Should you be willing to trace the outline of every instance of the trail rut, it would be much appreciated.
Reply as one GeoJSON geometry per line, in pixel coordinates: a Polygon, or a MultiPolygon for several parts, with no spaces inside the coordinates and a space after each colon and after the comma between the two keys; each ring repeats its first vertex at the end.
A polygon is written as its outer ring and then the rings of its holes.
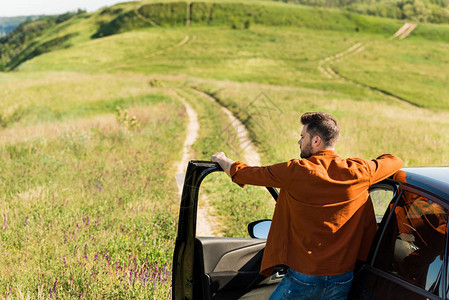
{"type": "MultiPolygon", "coordinates": [[[[355,44],[346,50],[342,52],[336,54],[325,58],[319,61],[318,66],[318,70],[325,76],[330,79],[343,80],[351,83],[360,87],[368,88],[385,96],[395,101],[397,101],[416,107],[416,105],[405,99],[401,97],[395,95],[387,91],[366,84],[362,84],[355,81],[340,74],[332,68],[332,63],[340,61],[344,59],[348,59],[350,56],[361,52],[371,45],[371,43],[366,43],[364,44],[359,42],[355,44]]],[[[402,27],[397,30],[388,40],[392,40],[397,38],[402,39],[406,38],[418,25],[410,23],[405,23],[402,27]]]]}
{"type": "Polygon", "coordinates": [[[250,138],[248,131],[243,123],[234,116],[231,111],[230,111],[219,103],[215,98],[204,92],[196,89],[193,89],[194,92],[212,102],[219,104],[223,113],[227,115],[229,119],[230,123],[234,128],[236,132],[239,142],[244,154],[245,162],[251,165],[261,165],[260,156],[258,152],[257,149],[250,138]]]}
{"type": "Polygon", "coordinates": [[[195,41],[197,37],[195,34],[191,39],[189,35],[186,35],[183,40],[176,44],[168,47],[167,48],[156,51],[145,56],[145,58],[148,58],[163,54],[167,52],[183,46],[190,42],[191,43],[195,41]]]}
{"type": "MultiPolygon", "coordinates": [[[[193,156],[192,146],[195,142],[197,140],[200,127],[198,120],[198,115],[192,107],[186,100],[173,90],[169,89],[170,93],[183,104],[187,113],[189,121],[186,129],[187,134],[184,142],[181,161],[176,163],[176,180],[178,188],[178,194],[181,198],[184,183],[186,168],[189,161],[195,158],[193,156]]],[[[208,199],[202,193],[200,196],[200,203],[197,210],[197,221],[196,236],[211,236],[216,235],[214,228],[218,222],[213,217],[213,208],[209,203],[208,199]]]]}
{"type": "Polygon", "coordinates": [[[191,155],[192,151],[191,149],[198,136],[198,133],[200,128],[197,114],[187,101],[178,94],[173,90],[169,89],[170,93],[182,103],[185,108],[189,120],[186,131],[187,133],[183,146],[182,155],[181,161],[176,163],[176,178],[178,189],[178,194],[181,195],[184,182],[185,172],[187,165],[188,161],[192,159],[191,155]]]}
{"type": "MultiPolygon", "coordinates": [[[[169,89],[170,93],[184,105],[189,120],[187,128],[187,135],[183,147],[183,152],[181,161],[176,163],[176,179],[178,187],[178,193],[181,197],[185,174],[185,169],[189,160],[193,159],[192,150],[192,146],[197,139],[200,128],[198,120],[198,115],[187,101],[172,89],[169,89]]],[[[251,165],[260,165],[260,156],[257,151],[250,138],[247,130],[243,123],[238,120],[229,110],[222,106],[216,99],[205,93],[195,89],[191,89],[192,92],[199,96],[207,99],[212,102],[219,104],[223,113],[229,118],[230,123],[236,131],[246,162],[251,165]]],[[[200,196],[200,201],[197,212],[197,225],[196,232],[197,236],[220,236],[219,223],[216,217],[214,217],[214,210],[207,196],[203,192],[200,196]]]]}

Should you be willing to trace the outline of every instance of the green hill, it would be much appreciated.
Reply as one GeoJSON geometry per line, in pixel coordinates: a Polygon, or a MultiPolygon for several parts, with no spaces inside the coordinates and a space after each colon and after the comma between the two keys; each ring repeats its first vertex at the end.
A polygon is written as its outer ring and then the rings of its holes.
{"type": "MultiPolygon", "coordinates": [[[[199,69],[206,73],[221,65],[223,72],[211,72],[213,78],[262,82],[284,85],[305,85],[313,87],[321,84],[309,79],[303,82],[291,76],[284,78],[266,70],[267,75],[249,71],[228,75],[225,61],[232,58],[220,57],[220,49],[215,49],[212,66],[205,56],[194,55],[185,61],[180,57],[167,61],[164,55],[156,62],[150,61],[136,62],[136,58],[144,52],[159,51],[182,42],[183,38],[196,36],[208,40],[207,35],[222,28],[230,28],[235,36],[251,35],[262,28],[279,28],[268,34],[264,33],[257,39],[248,44],[249,50],[256,58],[260,55],[252,42],[265,44],[264,56],[273,61],[267,69],[282,69],[286,62],[282,55],[265,49],[274,49],[279,43],[275,40],[291,31],[314,32],[314,39],[329,39],[334,45],[327,44],[317,48],[317,41],[312,42],[312,47],[296,46],[307,50],[297,52],[302,54],[301,63],[288,66],[282,74],[294,74],[299,67],[315,69],[321,59],[336,49],[343,51],[351,43],[373,40],[388,48],[393,44],[387,41],[402,25],[399,21],[356,14],[329,8],[318,8],[274,2],[249,1],[241,2],[202,2],[124,3],[90,14],[71,15],[68,20],[47,27],[38,25],[49,21],[44,19],[23,25],[18,32],[26,32],[24,42],[18,46],[5,64],[6,69],[37,70],[88,70],[92,72],[132,70],[137,72],[171,74],[181,71],[198,77],[199,69]],[[82,56],[86,49],[93,49],[102,44],[105,50],[101,58],[82,56]],[[32,58],[59,48],[54,54],[41,56],[33,62],[21,65],[32,58]],[[127,48],[132,55],[118,54],[127,48]],[[144,40],[147,35],[158,42],[144,40]],[[134,47],[132,42],[138,42],[140,50],[134,47]],[[130,35],[120,35],[129,31],[130,35]],[[302,59],[309,56],[307,62],[302,59]]],[[[405,75],[405,69],[399,66],[394,78],[389,79],[393,74],[379,72],[387,76],[372,76],[368,74],[369,80],[363,80],[364,75],[350,76],[338,62],[334,65],[347,79],[362,83],[369,87],[384,91],[419,106],[447,110],[449,102],[443,90],[445,79],[428,74],[435,84],[425,86],[419,81],[404,88],[396,83],[405,75]]],[[[420,24],[407,39],[414,45],[421,48],[424,56],[434,57],[437,49],[444,49],[449,38],[449,29],[447,25],[420,24]]],[[[239,40],[235,40],[230,33],[228,38],[224,38],[219,42],[228,43],[230,48],[237,47],[239,40]]],[[[384,57],[381,65],[395,65],[396,61],[394,57],[384,57]]],[[[440,64],[441,58],[444,67],[446,61],[441,55],[437,58],[428,60],[429,65],[440,64]]],[[[187,48],[194,50],[199,44],[193,43],[187,48]]],[[[296,42],[292,42],[284,51],[289,51],[296,42]]],[[[10,41],[18,40],[15,35],[10,35],[10,41]]],[[[213,48],[221,44],[207,45],[203,47],[213,48]]],[[[364,53],[369,53],[373,48],[368,47],[364,53]]],[[[415,66],[412,61],[407,72],[415,66]]],[[[280,43],[289,43],[287,37],[280,43]]],[[[373,68],[382,68],[376,63],[373,68]]],[[[355,66],[357,72],[363,70],[355,66]]],[[[265,66],[259,65],[254,70],[265,66]]],[[[372,74],[379,73],[373,69],[372,74]]]]}
{"type": "Polygon", "coordinates": [[[39,39],[48,31],[53,27],[66,21],[75,16],[84,14],[85,12],[80,10],[76,13],[67,13],[57,16],[30,17],[26,18],[5,36],[0,38],[0,70],[12,70],[24,61],[32,58],[46,52],[63,47],[65,42],[70,38],[70,35],[62,37],[59,36],[47,41],[39,43],[39,39]]]}
{"type": "MultiPolygon", "coordinates": [[[[0,39],[0,60],[5,70],[12,70],[25,61],[46,52],[65,47],[70,47],[73,43],[82,39],[75,37],[81,34],[93,38],[98,38],[141,28],[148,28],[186,26],[217,26],[228,25],[236,29],[247,28],[253,25],[276,26],[290,26],[310,29],[368,33],[375,33],[387,35],[391,34],[397,29],[398,23],[390,20],[369,17],[338,10],[323,8],[310,8],[302,6],[295,6],[275,3],[250,1],[245,3],[219,2],[175,2],[142,4],[138,3],[126,3],[107,8],[98,13],[89,15],[81,11],[53,17],[45,17],[35,21],[29,21],[22,24],[6,37],[0,39]],[[74,26],[78,24],[85,27],[74,26]]],[[[434,38],[446,41],[449,37],[446,30],[434,38]]],[[[432,37],[425,34],[421,35],[427,39],[432,37]]]]}
{"type": "MultiPolygon", "coordinates": [[[[342,132],[337,150],[342,156],[375,157],[387,151],[400,156],[407,166],[426,165],[448,165],[449,144],[443,142],[449,137],[449,100],[447,89],[449,78],[449,29],[447,25],[416,23],[416,28],[408,21],[357,14],[340,8],[308,6],[295,3],[249,1],[141,1],[118,4],[95,12],[45,18],[23,24],[1,41],[0,51],[5,72],[0,72],[0,200],[0,215],[3,221],[0,230],[0,247],[4,258],[0,263],[0,295],[9,298],[159,299],[170,298],[171,257],[179,203],[175,163],[181,159],[189,119],[182,98],[196,111],[200,129],[191,150],[192,158],[206,160],[216,151],[224,151],[233,159],[244,160],[244,149],[222,107],[229,109],[247,128],[264,165],[298,157],[299,116],[305,111],[326,111],[337,116],[342,132]]],[[[271,217],[273,206],[262,191],[251,188],[240,189],[222,175],[203,183],[223,236],[246,237],[245,226],[251,220],[271,217]]]]}

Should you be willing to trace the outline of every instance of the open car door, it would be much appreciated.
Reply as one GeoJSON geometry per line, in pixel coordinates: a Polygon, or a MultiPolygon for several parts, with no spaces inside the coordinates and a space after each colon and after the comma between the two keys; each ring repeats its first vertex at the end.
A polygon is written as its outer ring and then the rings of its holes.
{"type": "MultiPolygon", "coordinates": [[[[173,258],[172,299],[268,299],[277,284],[283,277],[277,273],[267,278],[259,275],[261,262],[266,240],[250,238],[206,237],[196,237],[197,210],[200,185],[204,178],[212,172],[223,171],[217,163],[202,161],[190,161],[186,173],[181,201],[178,226],[178,231],[173,258]]],[[[267,188],[276,201],[278,192],[272,188],[267,188]]]]}

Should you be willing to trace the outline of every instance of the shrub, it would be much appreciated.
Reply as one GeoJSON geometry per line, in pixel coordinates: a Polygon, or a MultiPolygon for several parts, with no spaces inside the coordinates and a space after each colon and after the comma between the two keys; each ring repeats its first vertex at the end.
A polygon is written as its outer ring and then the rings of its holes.
{"type": "Polygon", "coordinates": [[[185,25],[187,21],[187,11],[188,7],[186,2],[175,2],[171,3],[159,3],[144,5],[137,10],[144,17],[149,19],[160,25],[169,25],[173,26],[180,25],[185,25]]]}
{"type": "Polygon", "coordinates": [[[192,2],[190,5],[190,9],[191,13],[190,17],[192,23],[201,24],[207,24],[210,20],[213,4],[213,3],[196,2],[192,2]]]}
{"type": "Polygon", "coordinates": [[[152,26],[151,24],[142,19],[138,17],[137,12],[133,10],[120,14],[115,18],[111,22],[103,23],[98,30],[91,38],[98,38],[128,31],[135,29],[152,26]]]}

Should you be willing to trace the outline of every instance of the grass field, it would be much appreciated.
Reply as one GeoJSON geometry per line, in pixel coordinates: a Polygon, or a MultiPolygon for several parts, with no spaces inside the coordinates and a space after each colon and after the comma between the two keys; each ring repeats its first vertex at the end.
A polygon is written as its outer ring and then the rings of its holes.
{"type": "Polygon", "coordinates": [[[410,40],[396,41],[379,41],[371,45],[362,53],[353,56],[347,61],[345,60],[337,63],[336,70],[345,77],[353,78],[356,82],[387,91],[404,99],[420,107],[424,107],[439,111],[448,111],[449,103],[449,97],[445,91],[449,78],[449,74],[441,70],[449,70],[449,44],[445,42],[438,42],[411,38],[410,40]],[[378,78],[374,83],[371,78],[378,78]],[[363,70],[358,66],[363,65],[363,70]]]}
{"type": "Polygon", "coordinates": [[[2,131],[0,158],[2,167],[0,212],[2,217],[1,240],[0,247],[3,254],[0,282],[1,294],[15,298],[48,298],[54,296],[61,298],[132,298],[136,297],[159,299],[168,296],[170,286],[171,254],[176,226],[177,206],[173,164],[179,157],[184,134],[185,112],[180,104],[171,100],[164,91],[151,87],[139,78],[123,80],[114,76],[88,77],[70,74],[61,80],[61,74],[47,74],[45,78],[31,76],[16,83],[7,79],[2,85],[20,87],[21,92],[7,91],[10,95],[24,95],[35,102],[19,103],[29,114],[23,114],[20,120],[2,131]],[[94,83],[100,79],[116,84],[116,88],[104,89],[94,83]],[[53,111],[33,115],[34,109],[45,105],[53,111]],[[56,90],[55,85],[64,87],[64,100],[56,90]]]}
{"type": "MultiPolygon", "coordinates": [[[[239,3],[216,4],[213,20],[207,18],[213,1],[196,4],[189,28],[181,22],[168,23],[171,17],[186,21],[184,4],[174,4],[175,10],[159,4],[160,15],[139,9],[144,19],[135,14],[139,7],[153,2],[131,2],[68,21],[39,37],[42,43],[61,35],[76,33],[66,46],[28,60],[12,72],[0,73],[0,187],[0,216],[3,224],[0,228],[0,248],[5,257],[0,262],[0,297],[15,299],[80,298],[161,299],[170,297],[171,257],[175,238],[179,199],[176,188],[175,163],[180,160],[188,117],[182,105],[168,90],[173,90],[188,101],[198,114],[200,132],[192,151],[195,159],[206,160],[215,152],[224,151],[233,159],[244,160],[243,150],[237,141],[229,138],[234,134],[220,106],[225,106],[246,125],[265,165],[299,157],[300,115],[307,111],[327,111],[339,119],[342,134],[337,150],[343,157],[356,156],[369,159],[386,152],[401,156],[406,166],[429,165],[448,165],[449,147],[444,141],[449,137],[449,102],[445,83],[449,81],[447,27],[424,25],[404,41],[387,39],[403,24],[395,21],[279,3],[247,1],[239,14],[239,3]],[[320,61],[348,49],[356,43],[366,44],[365,50],[332,63],[331,67],[345,79],[327,78],[318,68],[320,61]],[[94,39],[90,37],[99,31],[99,24],[114,26],[120,33],[94,39]],[[218,101],[213,102],[194,91],[205,91],[218,101]],[[161,26],[148,26],[150,17],[161,26]],[[396,95],[405,101],[389,98],[385,93],[396,95]],[[182,12],[174,17],[166,12],[182,12]]],[[[274,204],[264,189],[249,187],[243,189],[231,183],[224,174],[215,174],[207,178],[202,192],[208,195],[220,224],[220,232],[227,236],[246,236],[246,224],[256,219],[270,217],[274,204]]]]}

